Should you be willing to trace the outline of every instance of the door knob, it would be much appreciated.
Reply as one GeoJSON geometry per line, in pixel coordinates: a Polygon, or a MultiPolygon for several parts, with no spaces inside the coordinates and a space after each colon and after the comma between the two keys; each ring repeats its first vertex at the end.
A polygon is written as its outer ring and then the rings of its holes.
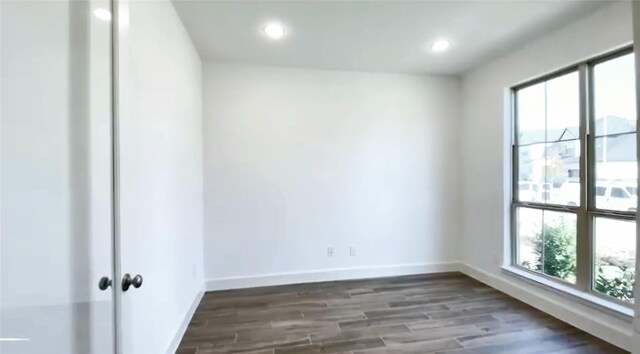
{"type": "Polygon", "coordinates": [[[104,291],[105,290],[112,285],[112,282],[108,277],[104,276],[99,281],[99,289],[104,291]]]}
{"type": "Polygon", "coordinates": [[[140,275],[139,274],[132,278],[131,277],[129,273],[127,273],[123,276],[122,283],[122,291],[126,291],[132,286],[135,288],[139,288],[142,286],[143,280],[142,276],[140,275]]]}

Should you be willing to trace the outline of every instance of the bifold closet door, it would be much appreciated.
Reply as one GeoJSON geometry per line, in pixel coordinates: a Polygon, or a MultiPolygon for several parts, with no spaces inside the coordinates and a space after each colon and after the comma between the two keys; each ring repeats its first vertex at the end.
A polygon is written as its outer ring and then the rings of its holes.
{"type": "Polygon", "coordinates": [[[111,37],[110,2],[106,0],[4,1],[0,2],[0,333],[0,353],[5,354],[62,353],[67,354],[114,353],[114,288],[108,286],[113,277],[111,165],[111,37]]]}

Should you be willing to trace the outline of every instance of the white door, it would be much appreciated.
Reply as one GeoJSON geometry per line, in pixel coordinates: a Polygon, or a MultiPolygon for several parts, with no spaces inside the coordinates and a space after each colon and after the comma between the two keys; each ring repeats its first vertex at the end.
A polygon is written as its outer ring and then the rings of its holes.
{"type": "Polygon", "coordinates": [[[199,58],[170,1],[156,1],[118,0],[118,87],[120,226],[119,234],[120,264],[120,277],[127,273],[133,278],[139,274],[142,282],[138,288],[132,286],[120,294],[121,332],[121,348],[123,354],[163,354],[174,349],[189,309],[202,285],[202,249],[197,242],[202,242],[202,145],[196,142],[202,140],[200,103],[201,76],[199,58]]]}
{"type": "Polygon", "coordinates": [[[113,275],[113,261],[111,197],[111,26],[108,0],[70,1],[0,1],[0,221],[0,352],[4,354],[55,353],[114,353],[114,288],[106,286],[113,275]],[[102,290],[98,283],[104,276],[102,290]]]}

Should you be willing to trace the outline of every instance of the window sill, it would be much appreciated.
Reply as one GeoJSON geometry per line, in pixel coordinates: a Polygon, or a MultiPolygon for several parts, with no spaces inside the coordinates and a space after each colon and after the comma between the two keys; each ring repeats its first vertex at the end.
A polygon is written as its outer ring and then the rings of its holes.
{"type": "Polygon", "coordinates": [[[537,276],[531,273],[513,266],[501,266],[503,273],[513,276],[530,284],[571,300],[575,300],[581,304],[600,311],[631,323],[633,320],[634,312],[633,308],[628,307],[592,294],[587,293],[573,287],[560,284],[541,276],[537,276]]]}

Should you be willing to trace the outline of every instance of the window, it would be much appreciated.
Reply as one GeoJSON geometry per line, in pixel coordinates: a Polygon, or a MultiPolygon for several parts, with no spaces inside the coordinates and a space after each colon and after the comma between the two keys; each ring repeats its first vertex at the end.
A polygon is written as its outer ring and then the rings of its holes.
{"type": "Polygon", "coordinates": [[[513,88],[514,116],[513,152],[512,251],[514,265],[584,291],[627,304],[633,303],[633,285],[635,277],[635,245],[637,194],[636,124],[634,54],[630,48],[616,53],[589,61],[513,88]]]}

